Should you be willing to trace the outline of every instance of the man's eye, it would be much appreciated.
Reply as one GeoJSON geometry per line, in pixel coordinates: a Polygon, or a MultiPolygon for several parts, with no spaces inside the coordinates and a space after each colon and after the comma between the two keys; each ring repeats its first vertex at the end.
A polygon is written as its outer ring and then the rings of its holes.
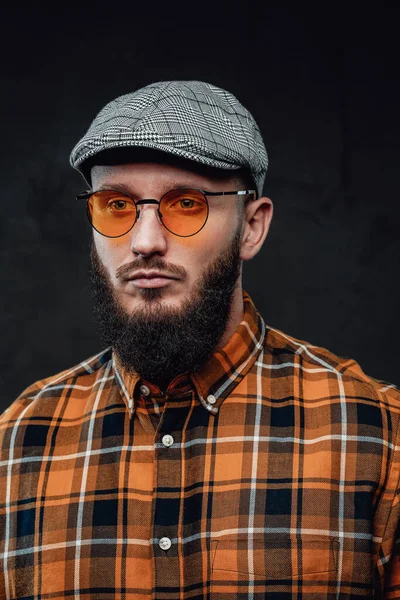
{"type": "Polygon", "coordinates": [[[113,209],[118,210],[116,211],[124,210],[127,206],[127,202],[124,200],[115,200],[111,202],[110,202],[109,206],[113,209]]]}
{"type": "Polygon", "coordinates": [[[192,208],[196,205],[195,204],[194,200],[187,198],[185,198],[180,200],[180,204],[182,208],[192,208]]]}

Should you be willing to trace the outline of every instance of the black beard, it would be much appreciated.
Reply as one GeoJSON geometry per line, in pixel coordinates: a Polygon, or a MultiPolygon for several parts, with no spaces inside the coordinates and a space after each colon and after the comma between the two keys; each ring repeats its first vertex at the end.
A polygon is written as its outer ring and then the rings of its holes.
{"type": "MultiPolygon", "coordinates": [[[[97,321],[100,335],[107,346],[111,346],[117,355],[122,365],[129,373],[136,372],[144,379],[165,389],[176,376],[186,372],[193,372],[206,362],[217,347],[227,327],[232,305],[234,292],[241,270],[240,250],[241,230],[239,227],[230,245],[204,272],[191,295],[184,298],[179,308],[164,306],[160,300],[163,291],[159,288],[143,289],[141,295],[144,302],[130,314],[116,300],[109,277],[99,258],[93,242],[91,248],[91,257],[90,280],[95,317],[97,321]]],[[[157,268],[171,273],[171,269],[164,268],[166,264],[159,256],[146,259],[137,259],[131,264],[138,268],[157,268]]]]}

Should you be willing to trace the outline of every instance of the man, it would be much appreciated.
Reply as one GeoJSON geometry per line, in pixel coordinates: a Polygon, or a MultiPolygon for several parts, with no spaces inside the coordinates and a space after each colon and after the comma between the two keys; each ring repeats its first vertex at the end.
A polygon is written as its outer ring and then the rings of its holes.
{"type": "Polygon", "coordinates": [[[400,390],[366,376],[357,363],[291,337],[266,325],[241,285],[241,264],[257,254],[267,235],[273,212],[271,200],[261,195],[268,159],[258,127],[250,114],[230,93],[203,82],[160,82],[114,100],[101,111],[71,154],[71,164],[85,176],[91,190],[80,195],[93,229],[91,281],[96,316],[108,349],[77,366],[29,387],[0,418],[1,460],[0,464],[1,598],[187,599],[226,598],[400,598],[400,566],[397,539],[398,515],[400,390]]]}

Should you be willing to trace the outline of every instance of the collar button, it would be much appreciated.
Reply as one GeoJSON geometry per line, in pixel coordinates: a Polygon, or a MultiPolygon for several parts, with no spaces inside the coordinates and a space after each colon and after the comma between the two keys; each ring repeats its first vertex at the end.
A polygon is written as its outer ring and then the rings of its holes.
{"type": "Polygon", "coordinates": [[[145,397],[150,395],[150,390],[148,386],[143,384],[143,385],[140,386],[140,392],[142,396],[146,396],[145,397]]]}

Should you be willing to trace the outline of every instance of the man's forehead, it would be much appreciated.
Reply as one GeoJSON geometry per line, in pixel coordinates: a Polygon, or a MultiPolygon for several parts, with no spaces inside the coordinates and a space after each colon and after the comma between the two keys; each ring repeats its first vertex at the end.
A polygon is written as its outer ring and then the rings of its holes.
{"type": "Polygon", "coordinates": [[[154,162],[137,162],[108,165],[94,165],[91,170],[91,174],[92,186],[102,185],[107,181],[115,183],[132,184],[144,182],[153,183],[167,184],[172,187],[177,187],[188,184],[196,184],[198,187],[223,183],[228,183],[238,176],[238,171],[217,169],[194,163],[188,164],[188,162],[177,164],[176,161],[170,161],[165,160],[154,162]]]}

